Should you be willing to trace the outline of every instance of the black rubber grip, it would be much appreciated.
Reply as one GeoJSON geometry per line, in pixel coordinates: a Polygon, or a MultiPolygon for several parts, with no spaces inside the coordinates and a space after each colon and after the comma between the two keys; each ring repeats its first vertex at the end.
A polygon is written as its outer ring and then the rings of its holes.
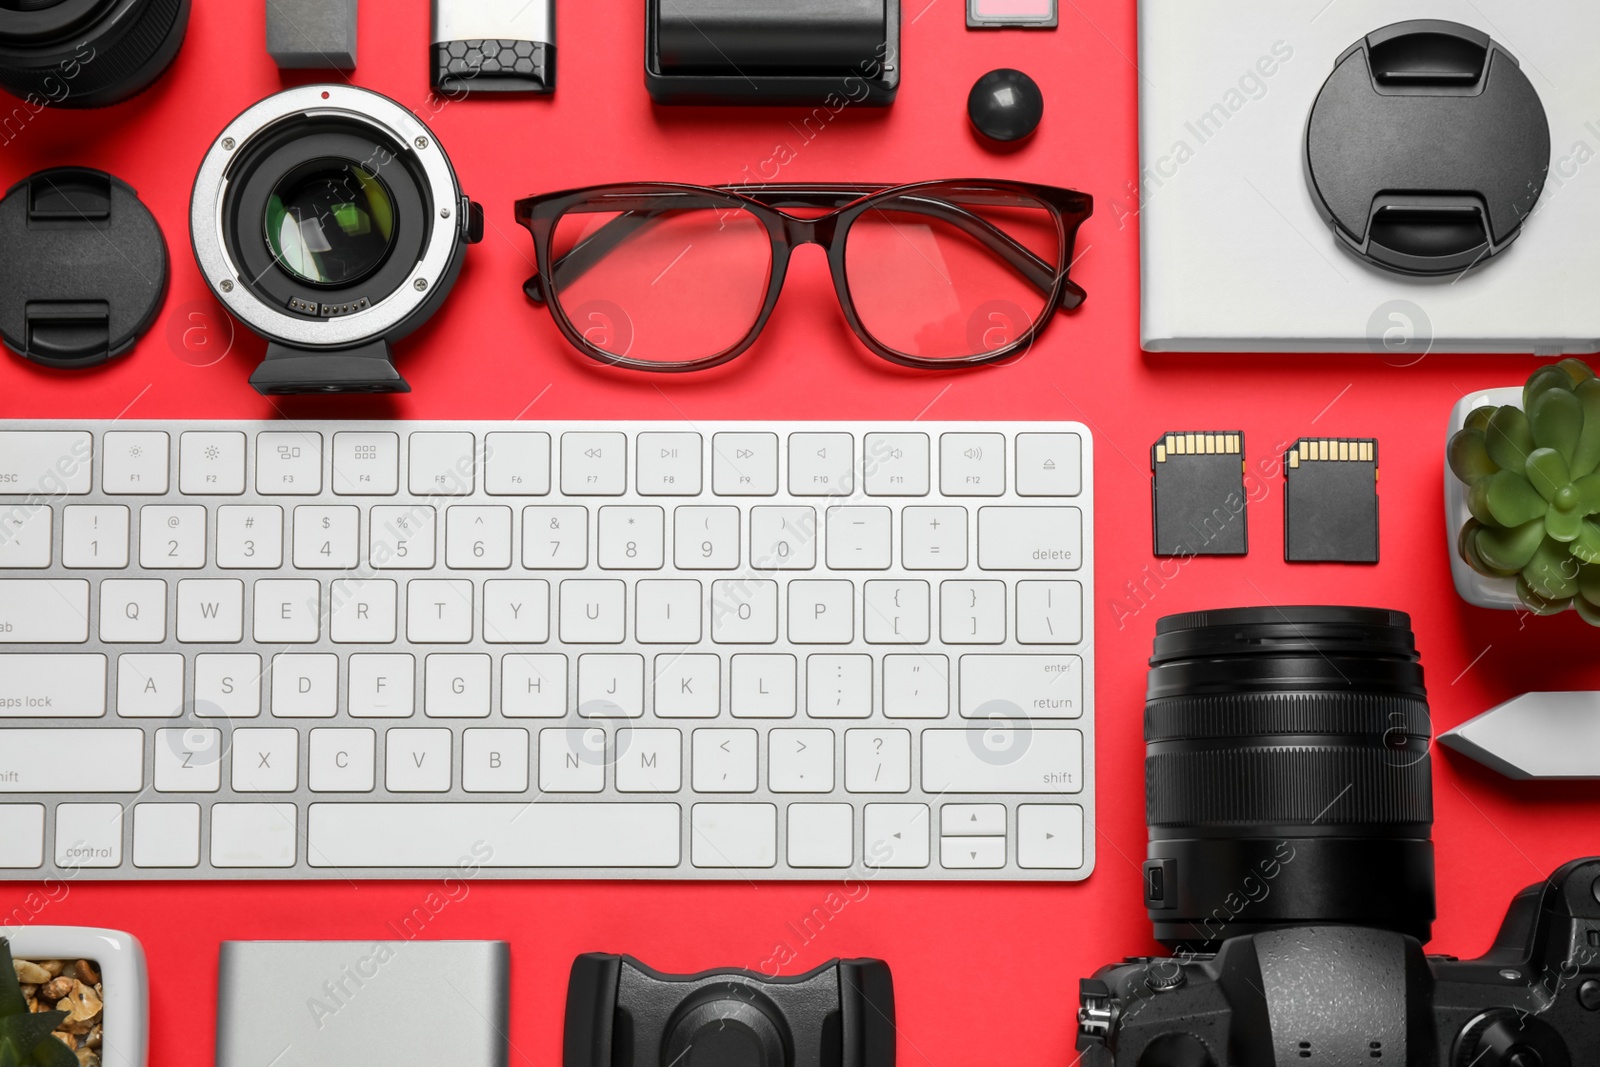
{"type": "Polygon", "coordinates": [[[1269,748],[1222,748],[1151,753],[1146,759],[1147,821],[1151,827],[1193,826],[1239,828],[1253,826],[1414,826],[1432,823],[1430,764],[1425,741],[1402,750],[1324,743],[1269,748]]]}
{"type": "Polygon", "coordinates": [[[433,44],[433,86],[440,93],[504,92],[549,93],[554,91],[556,82],[556,49],[552,44],[522,40],[460,40],[433,44]]]}
{"type": "Polygon", "coordinates": [[[1398,743],[1398,737],[1424,738],[1432,735],[1427,701],[1389,693],[1335,693],[1303,691],[1290,692],[1172,697],[1148,702],[1145,711],[1144,733],[1148,743],[1193,739],[1234,738],[1242,739],[1264,735],[1340,735],[1367,738],[1369,744],[1398,743]]]}

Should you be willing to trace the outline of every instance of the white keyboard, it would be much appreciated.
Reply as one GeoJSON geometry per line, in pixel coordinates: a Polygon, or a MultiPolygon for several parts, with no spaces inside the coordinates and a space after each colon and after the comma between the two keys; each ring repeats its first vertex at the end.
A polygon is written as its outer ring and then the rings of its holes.
{"type": "Polygon", "coordinates": [[[41,879],[413,878],[451,873],[523,878],[1072,880],[1094,866],[1092,437],[1081,424],[169,422],[0,422],[0,878],[41,879]]]}

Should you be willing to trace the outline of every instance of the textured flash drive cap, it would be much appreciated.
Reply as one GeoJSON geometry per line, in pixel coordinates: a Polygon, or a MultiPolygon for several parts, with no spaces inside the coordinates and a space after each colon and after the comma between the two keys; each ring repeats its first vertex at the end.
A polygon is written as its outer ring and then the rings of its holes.
{"type": "Polygon", "coordinates": [[[280,69],[322,69],[353,70],[357,62],[357,26],[358,0],[266,0],[267,50],[280,69]]]}

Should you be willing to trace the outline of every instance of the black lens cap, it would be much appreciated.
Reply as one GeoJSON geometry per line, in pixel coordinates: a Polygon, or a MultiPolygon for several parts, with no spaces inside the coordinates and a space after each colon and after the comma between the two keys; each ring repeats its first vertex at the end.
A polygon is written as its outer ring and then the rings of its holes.
{"type": "Polygon", "coordinates": [[[7,252],[0,260],[0,339],[16,353],[43,365],[60,368],[91,368],[128,351],[157,318],[170,278],[168,252],[158,223],[130,186],[103,171],[70,167],[41,171],[14,186],[0,202],[0,244],[7,252]]]}
{"type": "Polygon", "coordinates": [[[1509,51],[1480,31],[1451,21],[1419,20],[1388,25],[1355,43],[1341,55],[1311,109],[1305,136],[1304,161],[1312,199],[1342,245],[1362,260],[1393,273],[1428,276],[1458,273],[1500,254],[1518,236],[1540,197],[1550,164],[1550,126],[1538,93],[1509,51]]]}
{"type": "Polygon", "coordinates": [[[1000,68],[986,73],[977,80],[969,94],[967,108],[970,120],[979,133],[991,140],[1002,143],[1018,142],[1032,135],[1041,121],[1044,107],[1042,92],[1036,82],[1026,73],[1011,68],[1000,68]]]}

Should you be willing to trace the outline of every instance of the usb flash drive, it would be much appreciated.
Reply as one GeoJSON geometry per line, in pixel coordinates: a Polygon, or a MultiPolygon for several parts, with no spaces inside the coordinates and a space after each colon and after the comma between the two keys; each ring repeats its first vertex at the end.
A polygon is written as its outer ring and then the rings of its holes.
{"type": "Polygon", "coordinates": [[[553,93],[556,69],[555,0],[433,0],[432,83],[436,91],[453,94],[485,92],[553,93]]]}

